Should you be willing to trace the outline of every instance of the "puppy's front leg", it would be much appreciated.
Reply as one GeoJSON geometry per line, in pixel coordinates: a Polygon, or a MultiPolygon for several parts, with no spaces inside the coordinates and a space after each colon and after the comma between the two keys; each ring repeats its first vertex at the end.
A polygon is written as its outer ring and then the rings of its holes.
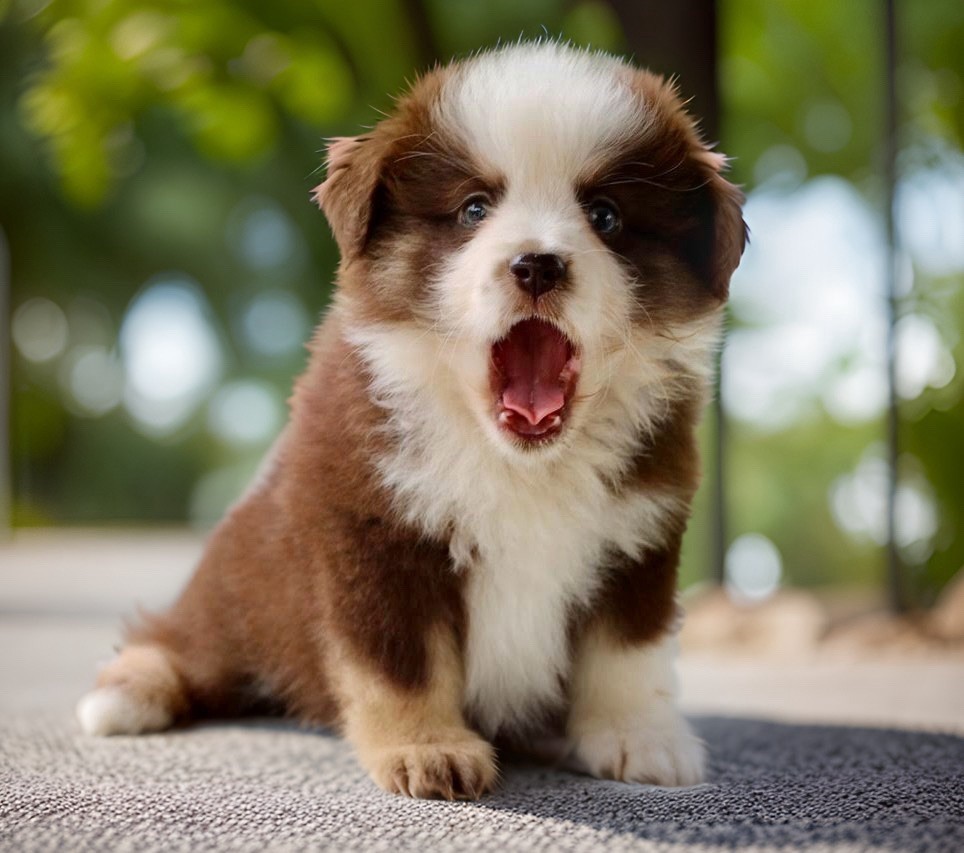
{"type": "Polygon", "coordinates": [[[450,629],[437,624],[427,636],[428,677],[423,685],[401,687],[343,647],[331,663],[342,700],[342,718],[345,735],[353,744],[361,762],[377,784],[391,792],[419,798],[476,799],[493,787],[498,774],[493,746],[466,726],[461,709],[463,678],[462,665],[454,635],[450,629]]]}
{"type": "Polygon", "coordinates": [[[572,705],[567,726],[576,766],[598,777],[671,786],[693,785],[703,781],[705,752],[703,744],[692,732],[676,705],[676,689],[673,665],[677,643],[671,635],[640,645],[629,645],[621,642],[603,626],[596,626],[586,633],[577,657],[572,684],[572,705]]]}
{"type": "Polygon", "coordinates": [[[575,766],[598,777],[682,787],[703,781],[706,750],[676,707],[677,688],[674,666],[677,647],[674,624],[678,617],[675,598],[679,535],[663,549],[647,552],[639,560],[623,556],[618,565],[613,566],[609,581],[577,642],[570,688],[571,702],[567,730],[575,766]]]}

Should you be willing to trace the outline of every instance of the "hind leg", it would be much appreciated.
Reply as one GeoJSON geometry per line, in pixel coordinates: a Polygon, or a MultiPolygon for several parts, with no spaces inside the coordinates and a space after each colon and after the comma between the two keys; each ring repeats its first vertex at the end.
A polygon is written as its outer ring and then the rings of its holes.
{"type": "Polygon", "coordinates": [[[95,688],[81,699],[76,710],[83,732],[90,735],[140,734],[168,729],[177,719],[186,715],[190,705],[184,680],[175,668],[170,654],[159,644],[127,645],[115,659],[105,666],[99,675],[95,688]]]}
{"type": "Polygon", "coordinates": [[[175,604],[168,612],[159,616],[144,614],[126,630],[124,644],[118,655],[100,671],[94,689],[77,704],[77,716],[84,732],[92,735],[137,734],[164,730],[179,721],[212,714],[231,715],[240,711],[239,642],[229,629],[230,619],[224,618],[224,607],[213,606],[211,602],[223,599],[209,560],[205,560],[175,604]]]}

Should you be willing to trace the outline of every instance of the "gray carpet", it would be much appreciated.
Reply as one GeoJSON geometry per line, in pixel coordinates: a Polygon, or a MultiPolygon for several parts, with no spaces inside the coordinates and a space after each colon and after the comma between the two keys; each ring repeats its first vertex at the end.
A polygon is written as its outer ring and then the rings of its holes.
{"type": "Polygon", "coordinates": [[[0,723],[0,849],[21,851],[150,850],[180,851],[353,850],[525,850],[703,850],[731,848],[964,851],[964,737],[882,729],[789,725],[745,719],[706,717],[693,721],[711,748],[710,782],[694,789],[672,790],[601,781],[543,768],[509,766],[501,790],[478,804],[411,801],[381,793],[364,777],[344,743],[326,733],[302,731],[277,721],[211,725],[142,738],[87,739],[66,718],[13,715],[0,723]]]}

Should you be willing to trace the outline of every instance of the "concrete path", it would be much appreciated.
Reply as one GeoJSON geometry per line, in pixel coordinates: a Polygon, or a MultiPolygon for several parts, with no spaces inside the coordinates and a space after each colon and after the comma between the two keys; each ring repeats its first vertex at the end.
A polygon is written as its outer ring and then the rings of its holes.
{"type": "MultiPolygon", "coordinates": [[[[108,657],[117,638],[121,619],[132,614],[138,605],[157,610],[171,601],[189,576],[203,548],[203,536],[180,529],[149,531],[60,530],[20,532],[12,542],[0,542],[0,711],[68,708],[88,685],[96,663],[108,657]]],[[[849,660],[769,656],[763,659],[703,651],[684,653],[679,666],[684,707],[691,713],[760,716],[786,721],[894,726],[964,733],[964,661],[959,659],[914,658],[849,660]]],[[[685,633],[699,626],[685,625],[685,633]]]]}

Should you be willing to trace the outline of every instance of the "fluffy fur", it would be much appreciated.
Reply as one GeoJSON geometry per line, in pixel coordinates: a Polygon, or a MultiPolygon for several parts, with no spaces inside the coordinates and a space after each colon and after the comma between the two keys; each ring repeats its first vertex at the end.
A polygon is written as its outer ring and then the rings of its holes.
{"type": "Polygon", "coordinates": [[[430,73],[366,136],[332,141],[326,181],[315,191],[343,253],[334,305],[312,341],[309,368],[296,385],[290,422],[256,482],[216,530],[195,576],[172,609],[129,630],[128,644],[78,710],[85,731],[102,734],[157,730],[177,720],[271,709],[343,730],[378,785],[410,796],[478,797],[496,782],[495,744],[536,751],[553,742],[572,763],[595,775],[672,785],[696,783],[702,777],[703,749],[674,706],[675,565],[698,475],[694,430],[704,400],[729,279],[746,242],[738,191],[720,176],[725,161],[706,147],[671,84],[612,57],[542,42],[500,49],[430,73]],[[564,405],[530,428],[508,409],[509,370],[499,361],[499,341],[537,347],[524,331],[532,321],[564,348],[564,405]],[[510,264],[524,253],[556,256],[565,275],[545,294],[528,293],[510,264]],[[593,218],[601,205],[618,213],[619,228],[604,234],[593,218]]]}

